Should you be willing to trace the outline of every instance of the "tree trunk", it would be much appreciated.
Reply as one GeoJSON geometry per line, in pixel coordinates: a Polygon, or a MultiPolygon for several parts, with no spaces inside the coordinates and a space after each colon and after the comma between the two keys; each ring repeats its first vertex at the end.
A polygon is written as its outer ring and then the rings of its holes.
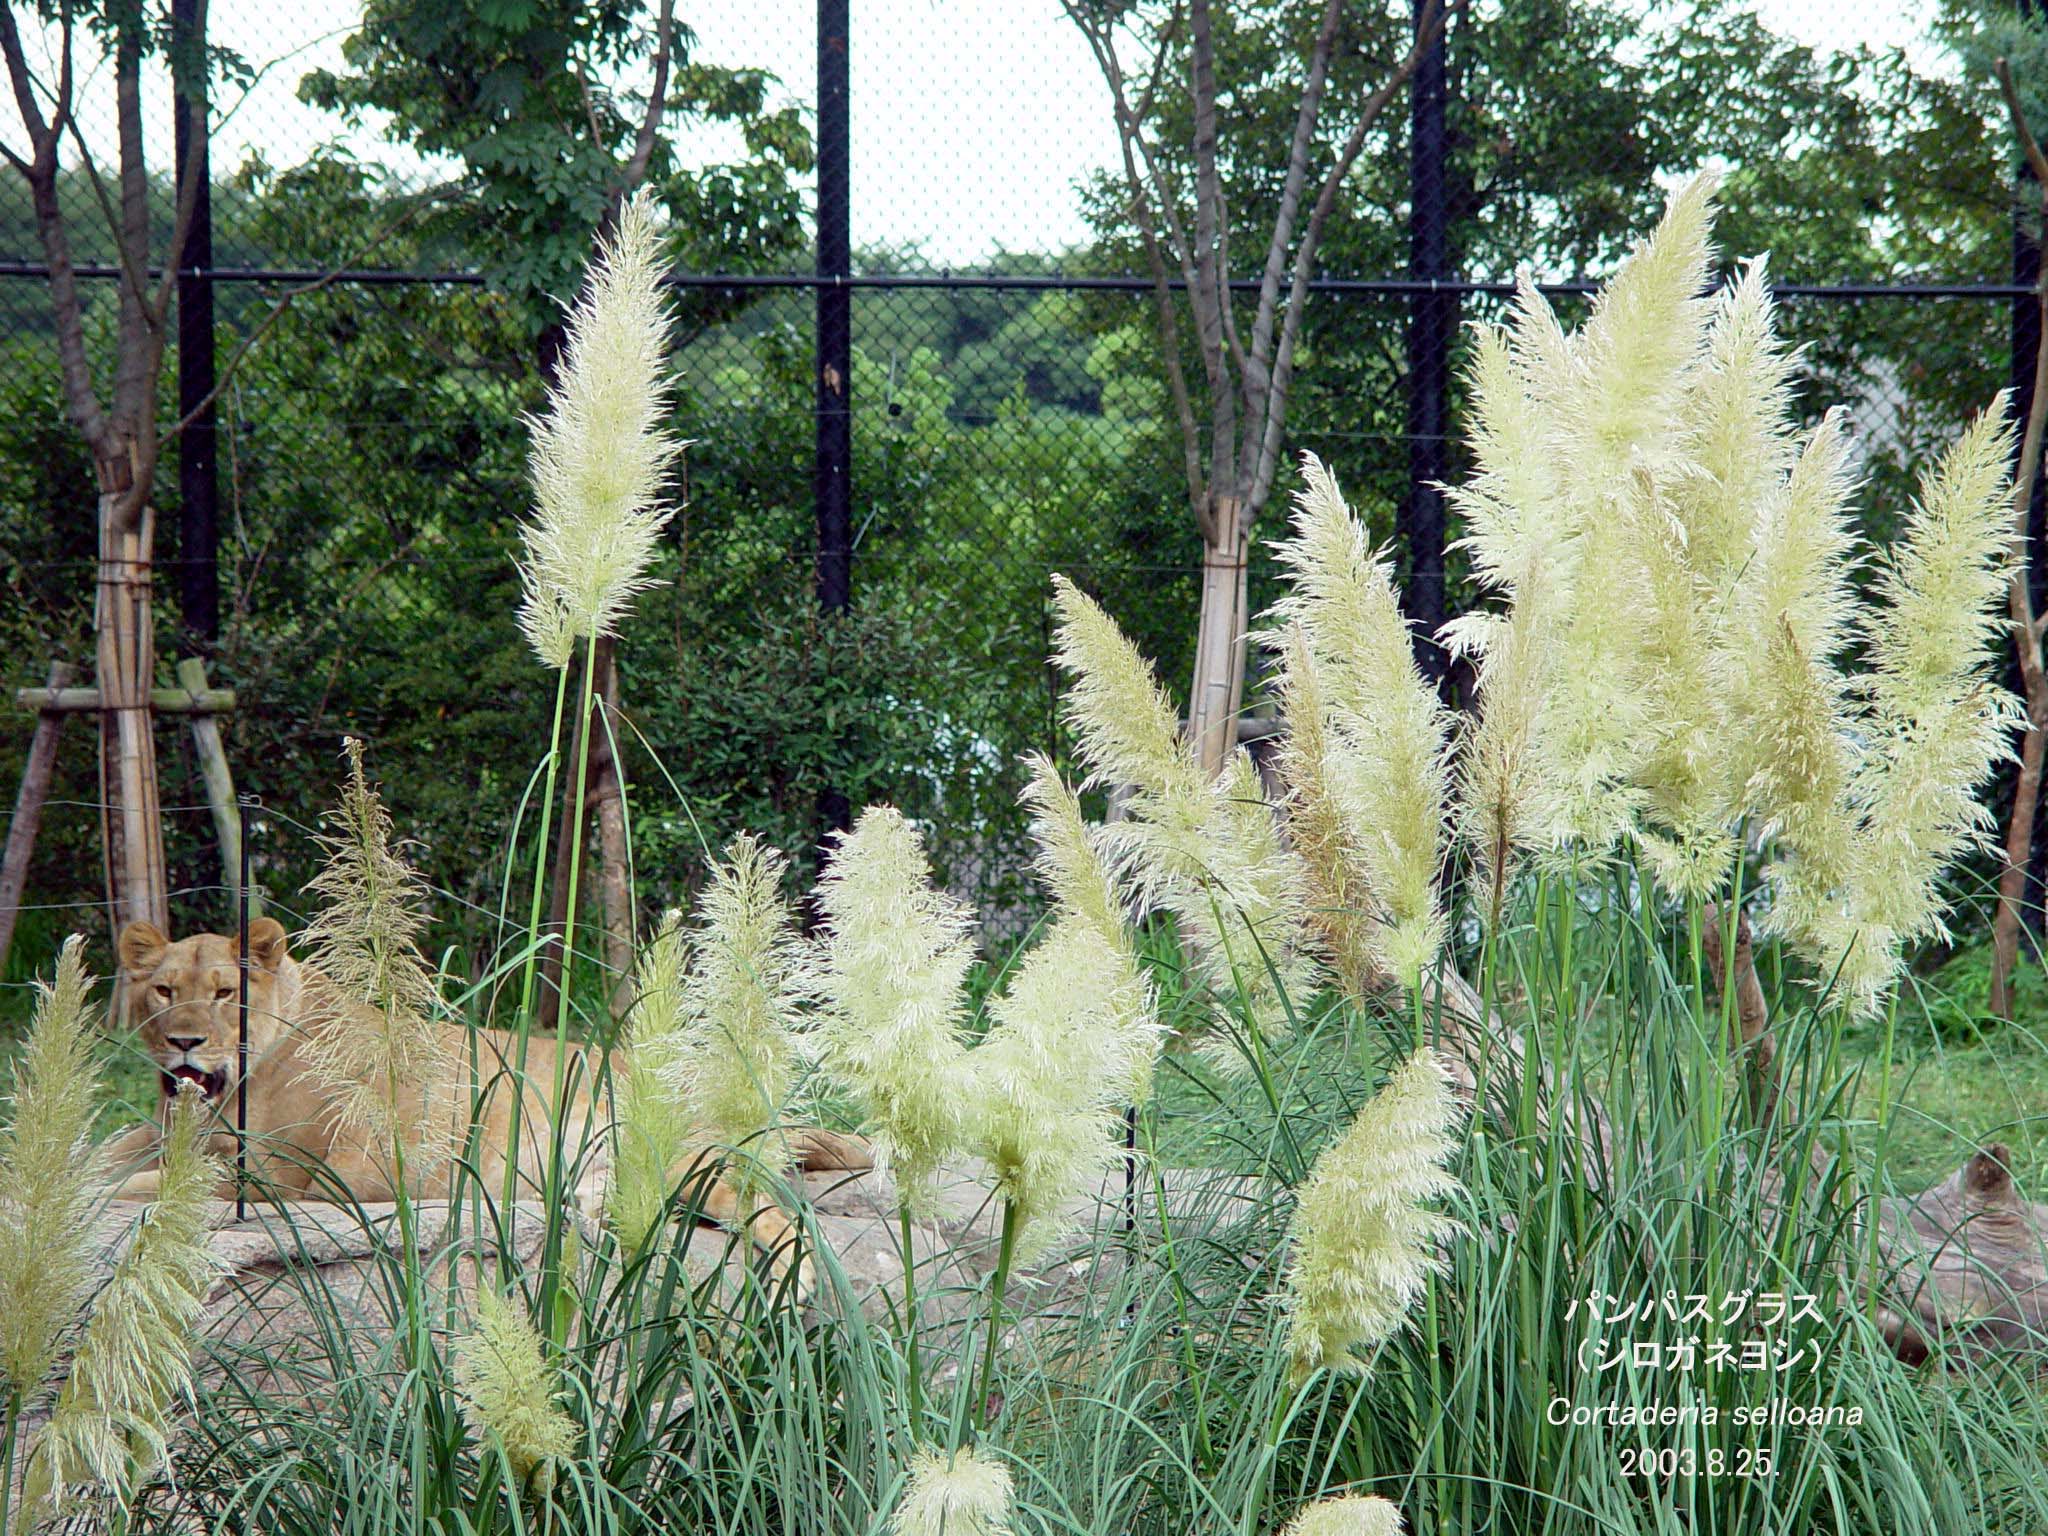
{"type": "MultiPolygon", "coordinates": [[[[592,708],[582,725],[564,721],[563,799],[556,832],[547,933],[560,937],[567,927],[572,851],[579,818],[587,831],[595,820],[596,838],[585,842],[583,865],[588,870],[595,859],[606,963],[621,983],[631,978],[634,931],[631,902],[630,859],[625,828],[623,775],[610,750],[604,722],[616,720],[618,690],[613,639],[601,638],[596,645],[592,708]],[[577,763],[587,752],[584,803],[576,804],[577,763]]],[[[566,957],[557,943],[543,954],[537,1028],[553,1029],[561,1022],[566,957]]],[[[580,656],[569,680],[570,697],[580,697],[580,656]]],[[[585,882],[577,878],[580,935],[585,882]]],[[[615,1000],[627,994],[615,987],[615,1000]]]]}
{"type": "Polygon", "coordinates": [[[131,519],[120,515],[127,467],[116,477],[103,469],[99,512],[99,558],[95,618],[97,682],[102,700],[100,778],[109,921],[115,935],[130,921],[145,920],[169,930],[150,698],[155,667],[151,589],[154,510],[145,506],[131,519]]]}
{"type": "Polygon", "coordinates": [[[1221,771],[1236,745],[1237,720],[1242,708],[1248,627],[1247,602],[1247,558],[1251,518],[1242,501],[1218,501],[1215,539],[1205,541],[1195,664],[1190,696],[1189,734],[1205,772],[1213,775],[1221,771]]]}
{"type": "Polygon", "coordinates": [[[630,999],[630,980],[634,964],[635,930],[630,852],[625,813],[624,766],[617,751],[616,732],[619,726],[619,681],[613,644],[607,639],[599,645],[597,691],[603,712],[601,727],[593,732],[591,747],[591,792],[597,825],[601,870],[599,883],[607,965],[613,976],[613,1011],[617,1014],[630,999]]]}
{"type": "MultiPolygon", "coordinates": [[[[2017,962],[2037,807],[2041,794],[2044,748],[2048,743],[2048,694],[2044,694],[2037,640],[2025,635],[2018,637],[2026,683],[2028,724],[2024,736],[2010,819],[2007,830],[2005,863],[1999,878],[1998,899],[1993,928],[1993,951],[1988,1008],[1994,1015],[2009,1020],[2013,1017],[2015,997],[2011,978],[2017,962]]],[[[2014,575],[2016,586],[2026,581],[2024,572],[2014,575]]]]}

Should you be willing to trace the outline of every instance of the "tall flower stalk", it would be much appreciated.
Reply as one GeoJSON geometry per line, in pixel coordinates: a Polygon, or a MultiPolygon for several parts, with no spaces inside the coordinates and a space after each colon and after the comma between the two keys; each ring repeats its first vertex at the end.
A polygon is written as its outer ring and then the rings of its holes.
{"type": "Polygon", "coordinates": [[[1282,756],[1293,800],[1306,810],[1307,843],[1327,870],[1328,899],[1355,903],[1364,910],[1331,915],[1337,925],[1364,920],[1364,935],[1339,937],[1339,960],[1357,944],[1378,968],[1412,991],[1441,948],[1448,923],[1438,896],[1450,783],[1448,712],[1417,664],[1408,625],[1400,609],[1391,560],[1373,551],[1329,470],[1309,454],[1303,460],[1304,489],[1297,495],[1293,535],[1277,551],[1292,580],[1290,594],[1274,611],[1289,628],[1282,632],[1283,685],[1305,740],[1282,756]]]}
{"type": "Polygon", "coordinates": [[[973,960],[972,916],[965,906],[933,887],[921,837],[896,808],[873,805],[840,840],[816,891],[821,928],[805,959],[801,986],[820,1003],[811,1037],[824,1077],[849,1095],[874,1141],[877,1157],[895,1179],[905,1284],[904,1321],[912,1425],[922,1418],[913,1213],[931,1201],[931,1181],[944,1160],[962,1147],[969,1131],[965,1085],[965,978],[973,960]]]}
{"type": "Polygon", "coordinates": [[[426,884],[399,852],[388,810],[366,776],[361,741],[345,741],[346,776],[339,799],[317,839],[327,858],[306,889],[322,906],[303,934],[310,962],[326,978],[326,996],[301,1025],[299,1048],[310,1072],[331,1094],[345,1125],[362,1132],[391,1155],[394,1188],[404,1193],[445,1162],[458,1127],[456,1061],[439,1017],[442,1003],[436,978],[419,948],[428,925],[426,884]],[[377,1026],[364,1028],[356,1006],[369,1008],[377,1026]]]}
{"type": "Polygon", "coordinates": [[[933,885],[921,836],[894,807],[872,806],[840,840],[816,891],[821,928],[806,961],[804,986],[820,1003],[812,1035],[824,1075],[851,1097],[906,1206],[914,1211],[929,1203],[933,1175],[963,1143],[968,1126],[961,1084],[966,1048],[961,1031],[968,1013],[964,984],[974,953],[972,913],[933,885]]]}
{"type": "MultiPolygon", "coordinates": [[[[533,441],[528,465],[537,509],[523,529],[521,626],[541,663],[557,670],[557,703],[549,741],[528,928],[529,940],[538,941],[570,661],[581,641],[584,661],[574,715],[578,745],[587,741],[593,707],[597,641],[616,632],[634,594],[648,586],[659,535],[673,511],[663,500],[668,476],[685,444],[669,430],[671,305],[662,285],[661,241],[652,194],[644,189],[626,203],[614,228],[604,236],[584,290],[570,312],[560,369],[542,414],[528,419],[533,441]]],[[[516,1199],[529,1035],[536,1001],[537,942],[529,947],[522,970],[504,1198],[508,1210],[516,1199]]],[[[563,987],[572,975],[589,753],[577,751],[567,882],[568,901],[561,943],[563,987]]],[[[562,1146],[558,1115],[542,1195],[548,1211],[547,1268],[553,1274],[560,1240],[562,1146]]],[[[557,1051],[550,1104],[562,1103],[568,1052],[557,1051]]]]}
{"type": "Polygon", "coordinates": [[[1761,260],[1709,298],[1699,297],[1712,264],[1713,178],[1701,175],[1675,193],[1663,221],[1606,285],[1585,325],[1568,333],[1526,279],[1507,327],[1481,327],[1472,365],[1477,473],[1456,494],[1476,572],[1506,606],[1455,621],[1445,638],[1478,661],[1479,714],[1460,745],[1460,818],[1497,932],[1508,875],[1530,853],[1565,865],[1627,842],[1660,887],[1696,913],[1729,886],[1745,838],[1765,851],[1766,923],[1840,986],[1838,998],[1855,1015],[1872,1013],[1896,974],[1903,943],[1940,931],[1939,872],[1984,832],[1974,795],[2009,742],[2016,706],[1991,677],[2010,528],[2002,503],[2012,439],[1999,405],[1986,412],[1928,477],[1865,601],[1856,595],[1852,500],[1859,486],[1840,413],[1798,432],[1789,405],[1798,354],[1781,342],[1761,260]]]}
{"type": "Polygon", "coordinates": [[[641,956],[622,1056],[613,1064],[617,1143],[607,1209],[626,1247],[638,1247],[666,1208],[676,1170],[694,1149],[728,1149],[735,1156],[725,1172],[744,1205],[764,1196],[791,1161],[784,1116],[797,1077],[801,955],[792,913],[780,890],[785,861],[780,854],[742,832],[714,864],[696,921],[688,926],[672,912],[641,956]]]}
{"type": "MultiPolygon", "coordinates": [[[[560,365],[543,412],[526,420],[533,437],[528,466],[537,508],[523,528],[521,627],[540,662],[558,673],[557,703],[543,796],[529,932],[538,933],[569,666],[580,641],[586,657],[574,719],[587,722],[593,695],[593,661],[597,639],[615,633],[635,594],[648,586],[661,530],[674,512],[663,500],[669,474],[685,444],[665,425],[671,409],[668,355],[673,309],[662,285],[661,238],[651,194],[643,190],[627,202],[614,229],[602,239],[585,288],[570,311],[560,365]]],[[[522,973],[521,1018],[529,1019],[534,1005],[535,959],[530,954],[522,973]]],[[[572,881],[580,860],[581,818],[577,819],[570,871],[572,881]]],[[[582,804],[584,761],[578,760],[578,804],[582,804]]],[[[564,937],[565,973],[573,930],[564,937]]]]}
{"type": "Polygon", "coordinates": [[[573,1452],[576,1426],[557,1401],[562,1387],[558,1374],[546,1358],[546,1345],[520,1303],[485,1287],[477,1293],[474,1328],[457,1346],[454,1375],[465,1421],[476,1439],[496,1449],[503,1458],[518,1493],[528,1491],[543,1501],[554,1484],[556,1463],[573,1452]]]}

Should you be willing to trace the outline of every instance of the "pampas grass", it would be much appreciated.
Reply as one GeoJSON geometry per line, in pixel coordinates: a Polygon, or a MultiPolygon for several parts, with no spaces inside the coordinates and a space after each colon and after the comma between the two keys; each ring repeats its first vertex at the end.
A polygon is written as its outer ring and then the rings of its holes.
{"type": "Polygon", "coordinates": [[[672,308],[662,286],[661,242],[653,194],[643,189],[627,202],[568,318],[565,346],[545,412],[528,420],[533,442],[529,463],[537,511],[524,527],[522,629],[544,666],[565,666],[579,640],[612,634],[635,593],[651,584],[646,573],[671,510],[660,504],[663,485],[684,444],[663,426],[669,411],[667,360],[672,308]]]}
{"type": "Polygon", "coordinates": [[[476,1294],[475,1325],[457,1349],[454,1375],[465,1421],[478,1441],[499,1449],[516,1483],[544,1497],[553,1480],[553,1463],[571,1454],[576,1440],[576,1428],[557,1400],[562,1384],[545,1357],[545,1344],[522,1306],[486,1287],[476,1294]]]}
{"type": "Polygon", "coordinates": [[[908,1483],[888,1527],[893,1536],[1004,1536],[1011,1528],[1012,1477],[1007,1469],[969,1447],[951,1453],[930,1449],[919,1450],[913,1459],[908,1483]]]}
{"type": "Polygon", "coordinates": [[[10,1401],[19,1407],[41,1391],[55,1360],[60,1335],[77,1315],[90,1283],[91,1216],[106,1168],[92,1137],[97,1086],[87,1014],[92,981],[84,966],[84,937],[75,934],[63,943],[53,982],[39,985],[26,1048],[16,1070],[10,1118],[0,1133],[0,1375],[10,1401]]]}
{"type": "MultiPolygon", "coordinates": [[[[1788,937],[1822,975],[1842,972],[1841,999],[1857,1014],[1874,1011],[1908,941],[1940,932],[1939,873],[1983,831],[1975,794],[2006,747],[2016,708],[1992,677],[2010,519],[2003,500],[2012,439],[2002,403],[1983,416],[1927,479],[1867,604],[1857,601],[1850,502],[1857,489],[1843,417],[1832,412],[1803,437],[1791,427],[1789,396],[1798,356],[1779,341],[1761,261],[1712,299],[1698,298],[1711,261],[1712,178],[1698,177],[1675,194],[1659,230],[1623,263],[1579,332],[1566,333],[1526,281],[1508,328],[1481,328],[1472,369],[1479,473],[1456,493],[1476,571],[1507,607],[1454,622],[1445,639],[1479,660],[1480,717],[1461,743],[1459,828],[1472,847],[1491,927],[1498,928],[1507,877],[1526,853],[1595,858],[1626,841],[1666,892],[1698,906],[1727,888],[1745,836],[1766,845],[1767,927],[1788,937]],[[1851,675],[1844,659],[1860,637],[1864,671],[1851,675]]],[[[1341,557],[1295,543],[1325,581],[1341,557]]]]}
{"type": "MultiPolygon", "coordinates": [[[[1312,992],[1306,881],[1300,864],[1285,847],[1249,757],[1240,750],[1215,780],[1205,777],[1150,666],[1102,608],[1062,576],[1054,576],[1054,601],[1059,614],[1055,660],[1072,680],[1061,707],[1090,773],[1086,784],[1128,791],[1127,817],[1109,830],[1108,842],[1144,901],[1174,914],[1201,978],[1216,997],[1236,997],[1248,1025],[1264,1040],[1284,1039],[1290,1028],[1285,1000],[1312,992]]],[[[1202,1042],[1223,1066],[1241,1061],[1234,1049],[1210,1036],[1202,1042]]]]}
{"type": "Polygon", "coordinates": [[[736,1149],[743,1155],[730,1176],[743,1192],[760,1189],[788,1166],[791,1151],[780,1125],[797,1077],[801,950],[791,910],[779,891],[787,861],[744,832],[727,845],[723,858],[714,864],[691,938],[690,961],[683,988],[685,1023],[673,1056],[674,1081],[686,1122],[709,1144],[736,1149]]]}
{"type": "Polygon", "coordinates": [[[325,976],[329,992],[300,1023],[299,1049],[310,1073],[332,1094],[344,1121],[392,1152],[408,1180],[423,1178],[447,1158],[458,1126],[454,1056],[437,1018],[441,1005],[437,980],[418,949],[427,925],[425,884],[398,852],[388,811],[366,777],[360,741],[345,742],[347,774],[338,803],[318,840],[327,860],[307,888],[323,905],[303,936],[311,964],[325,976]],[[360,1009],[370,1010],[376,1022],[367,1028],[360,1009]]]}
{"type": "Polygon", "coordinates": [[[1087,974],[1096,979],[1100,1040],[1111,1096],[1122,1104],[1143,1105],[1151,1094],[1162,1034],[1155,988],[1143,970],[1129,922],[1130,895],[1100,846],[1103,830],[1086,823],[1078,797],[1047,758],[1032,753],[1024,760],[1029,773],[1023,797],[1031,812],[1031,829],[1038,848],[1035,868],[1052,902],[1055,928],[1078,928],[1093,936],[1097,951],[1087,974]]]}
{"type": "Polygon", "coordinates": [[[1283,1528],[1282,1536],[1401,1536],[1405,1529],[1398,1507],[1384,1499],[1370,1496],[1345,1496],[1322,1500],[1303,1509],[1283,1528]]]}
{"type": "Polygon", "coordinates": [[[192,1348],[201,1310],[220,1268],[207,1243],[207,1217],[224,1169],[205,1146],[213,1112],[195,1088],[182,1087],[166,1119],[157,1198],[141,1215],[137,1232],[96,1298],[56,1405],[26,1465],[21,1508],[24,1526],[61,1511],[72,1490],[90,1483],[122,1502],[160,1465],[167,1451],[169,1409],[190,1388],[192,1348]]]}
{"type": "Polygon", "coordinates": [[[1360,1110],[1348,1131],[1320,1155],[1298,1195],[1285,1281],[1286,1349],[1297,1380],[1318,1370],[1363,1371],[1368,1353],[1404,1327],[1430,1276],[1444,1269],[1438,1247],[1455,1226],[1428,1204],[1459,1188],[1445,1167],[1460,1118],[1442,1065],[1426,1050],[1414,1054],[1360,1110]]]}
{"type": "Polygon", "coordinates": [[[1346,505],[1335,478],[1312,454],[1304,456],[1291,538],[1275,550],[1290,576],[1291,592],[1273,611],[1289,628],[1281,647],[1291,724],[1305,731],[1305,744],[1284,754],[1295,799],[1307,802],[1309,839],[1318,863],[1355,862],[1356,877],[1334,871],[1324,878],[1328,897],[1366,903],[1368,951],[1375,965],[1411,990],[1442,948],[1447,922],[1438,895],[1450,782],[1448,713],[1417,663],[1388,558],[1371,550],[1362,527],[1346,505]]]}
{"type": "Polygon", "coordinates": [[[921,837],[897,809],[878,805],[865,811],[838,844],[817,891],[821,930],[806,960],[803,985],[820,1003],[813,1033],[822,1070],[857,1105],[879,1156],[893,1171],[906,1204],[919,1205],[929,1197],[931,1176],[961,1146],[967,1130],[962,1074],[966,1048],[960,1031],[966,1015],[964,983],[973,959],[972,917],[962,904],[933,887],[921,837]]]}
{"type": "Polygon", "coordinates": [[[614,1141],[610,1179],[606,1189],[606,1214],[623,1245],[630,1251],[640,1249],[665,1214],[672,1191],[672,1175],[690,1147],[691,1133],[675,1080],[677,1043],[684,1029],[684,978],[687,962],[683,915],[673,910],[664,916],[654,937],[642,948],[636,966],[633,997],[622,1037],[623,1051],[613,1065],[614,1141]]]}

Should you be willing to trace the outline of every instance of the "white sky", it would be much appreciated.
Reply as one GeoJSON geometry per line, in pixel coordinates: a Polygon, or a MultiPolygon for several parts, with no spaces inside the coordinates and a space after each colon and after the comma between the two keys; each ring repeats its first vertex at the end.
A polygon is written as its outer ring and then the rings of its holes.
{"type": "MultiPolygon", "coordinates": [[[[1105,89],[1081,40],[1054,0],[852,0],[853,196],[856,246],[917,246],[934,262],[966,264],[1000,249],[1055,250],[1086,238],[1075,189],[1091,170],[1111,164],[1116,151],[1105,89]]],[[[215,138],[215,174],[231,171],[251,146],[277,164],[291,164],[319,141],[342,134],[336,121],[296,100],[297,81],[309,68],[342,68],[341,41],[360,13],[360,0],[212,0],[211,25],[215,39],[262,71],[245,100],[222,99],[231,114],[215,138]]],[[[809,104],[815,82],[815,0],[753,0],[717,5],[681,0],[679,14],[698,33],[700,61],[766,67],[781,79],[784,99],[809,104]]],[[[1774,29],[1814,44],[1911,44],[1924,37],[1934,0],[1757,0],[1757,9],[1774,29]]],[[[168,88],[155,91],[148,131],[153,161],[167,163],[170,145],[168,88]]],[[[407,154],[370,132],[346,136],[359,155],[405,165],[407,154]]],[[[705,135],[697,147],[710,156],[736,157],[740,146],[727,135],[705,135]]]]}

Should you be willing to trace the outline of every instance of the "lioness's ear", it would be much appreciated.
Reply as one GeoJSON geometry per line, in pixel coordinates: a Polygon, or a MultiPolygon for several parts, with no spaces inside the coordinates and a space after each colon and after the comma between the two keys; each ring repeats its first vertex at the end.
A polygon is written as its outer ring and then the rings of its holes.
{"type": "Polygon", "coordinates": [[[133,976],[145,976],[153,972],[162,959],[170,941],[152,922],[139,920],[128,924],[122,931],[117,942],[118,957],[125,970],[133,976]]]}
{"type": "Polygon", "coordinates": [[[281,924],[274,918],[264,916],[251,921],[248,931],[249,953],[253,962],[265,970],[275,971],[287,956],[287,936],[281,924]]]}

